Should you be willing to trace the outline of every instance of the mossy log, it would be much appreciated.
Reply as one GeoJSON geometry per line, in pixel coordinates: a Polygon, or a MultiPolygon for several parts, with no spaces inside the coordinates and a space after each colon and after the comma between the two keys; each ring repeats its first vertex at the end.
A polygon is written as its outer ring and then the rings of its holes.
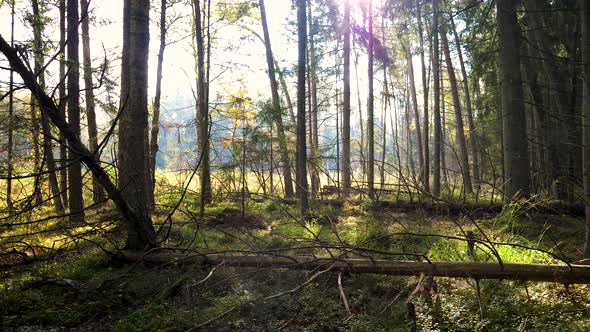
{"type": "Polygon", "coordinates": [[[169,263],[207,265],[222,265],[230,267],[257,268],[279,268],[301,270],[318,270],[330,268],[334,272],[378,274],[401,276],[418,276],[422,274],[435,277],[491,279],[556,282],[567,284],[590,284],[590,265],[560,265],[496,263],[472,262],[428,262],[349,258],[336,259],[328,258],[316,258],[308,256],[235,255],[206,254],[188,254],[155,252],[146,254],[141,252],[124,251],[121,258],[129,262],[136,262],[140,260],[154,264],[165,264],[169,263]]]}

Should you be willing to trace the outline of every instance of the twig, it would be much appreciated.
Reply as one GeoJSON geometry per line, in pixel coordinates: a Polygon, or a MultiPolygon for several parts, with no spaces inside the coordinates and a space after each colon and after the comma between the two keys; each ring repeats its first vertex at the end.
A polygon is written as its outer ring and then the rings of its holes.
{"type": "Polygon", "coordinates": [[[239,306],[237,304],[229,309],[218,315],[196,326],[185,331],[187,332],[192,331],[209,324],[210,323],[224,316],[234,310],[239,306]]]}
{"type": "Polygon", "coordinates": [[[339,272],[338,275],[338,288],[340,293],[340,297],[341,297],[344,304],[345,308],[349,315],[352,315],[348,302],[347,298],[342,285],[342,272],[339,272]]]}
{"type": "Polygon", "coordinates": [[[268,297],[264,298],[264,300],[268,300],[284,296],[285,295],[292,294],[298,291],[310,283],[322,274],[328,272],[334,268],[335,264],[332,264],[331,266],[324,270],[318,272],[308,279],[308,280],[294,288],[290,290],[279,293],[268,297]]]}

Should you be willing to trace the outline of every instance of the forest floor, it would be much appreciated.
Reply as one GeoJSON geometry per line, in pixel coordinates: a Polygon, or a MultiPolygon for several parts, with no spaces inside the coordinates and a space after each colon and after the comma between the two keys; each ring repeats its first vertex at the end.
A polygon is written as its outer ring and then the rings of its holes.
{"type": "MultiPolygon", "coordinates": [[[[342,275],[342,289],[350,308],[350,314],[343,303],[336,273],[325,273],[307,283],[314,272],[273,269],[236,268],[171,264],[153,266],[143,263],[133,265],[119,262],[94,245],[85,244],[52,260],[0,270],[0,329],[7,331],[53,331],[73,328],[85,331],[410,331],[414,324],[408,315],[408,302],[413,304],[416,314],[415,323],[419,331],[590,331],[590,286],[496,280],[479,280],[480,300],[476,295],[476,281],[467,279],[436,278],[435,285],[417,287],[418,278],[362,274],[342,275]]],[[[243,219],[239,204],[223,202],[217,203],[207,209],[205,218],[198,223],[190,205],[176,213],[168,240],[161,246],[188,249],[197,252],[270,253],[328,256],[327,245],[362,245],[375,258],[416,260],[411,254],[424,255],[434,261],[494,261],[483,247],[476,247],[475,256],[470,255],[466,243],[433,235],[463,236],[468,230],[481,237],[478,227],[493,241],[519,244],[523,247],[501,245],[496,247],[504,262],[560,264],[558,256],[570,261],[576,260],[582,247],[584,223],[580,219],[564,216],[534,214],[518,205],[512,206],[495,216],[472,218],[468,216],[436,216],[418,211],[411,213],[375,206],[370,203],[314,206],[313,222],[301,223],[291,216],[296,213],[294,208],[270,201],[248,203],[243,219]],[[541,248],[554,254],[528,249],[522,247],[541,248]]],[[[124,230],[114,228],[112,238],[124,238],[124,230]]],[[[103,238],[93,240],[112,249],[103,238]]],[[[158,214],[156,220],[161,222],[166,217],[158,214]]]]}

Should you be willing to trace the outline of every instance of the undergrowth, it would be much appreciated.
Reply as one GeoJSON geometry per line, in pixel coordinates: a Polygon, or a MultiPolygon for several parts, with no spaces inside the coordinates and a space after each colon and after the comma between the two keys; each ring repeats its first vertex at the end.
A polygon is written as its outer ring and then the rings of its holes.
{"type": "MultiPolygon", "coordinates": [[[[590,289],[586,286],[566,286],[549,283],[529,283],[495,280],[478,280],[481,297],[477,300],[475,280],[436,278],[434,289],[427,290],[423,284],[417,285],[417,278],[355,274],[342,276],[343,290],[351,310],[350,315],[345,309],[338,286],[337,274],[325,273],[297,291],[275,298],[268,297],[297,288],[316,272],[181,265],[150,266],[145,264],[129,265],[113,261],[97,246],[86,245],[77,253],[63,255],[53,260],[0,271],[0,325],[2,330],[13,331],[76,329],[92,331],[410,331],[413,323],[408,317],[407,301],[415,305],[418,329],[428,331],[590,331],[590,289]],[[51,285],[26,290],[30,282],[49,277],[77,280],[83,286],[74,288],[51,285]]],[[[204,220],[192,214],[177,212],[166,246],[187,248],[199,251],[270,251],[282,254],[311,254],[322,256],[343,252],[342,247],[362,247],[370,250],[373,258],[416,260],[420,254],[434,261],[496,261],[489,248],[477,242],[472,254],[463,238],[470,231],[478,241],[489,242],[504,262],[525,263],[564,264],[561,259],[573,259],[581,242],[575,235],[567,243],[559,240],[580,231],[582,225],[566,217],[531,216],[526,208],[512,204],[495,218],[435,217],[418,213],[403,213],[368,203],[360,204],[345,203],[341,206],[315,205],[311,220],[305,222],[297,221],[295,207],[271,201],[247,203],[248,223],[238,220],[240,204],[233,202],[219,202],[207,208],[204,220]]],[[[109,242],[95,238],[110,250],[109,242]]],[[[166,216],[158,216],[156,220],[161,222],[166,216]]]]}

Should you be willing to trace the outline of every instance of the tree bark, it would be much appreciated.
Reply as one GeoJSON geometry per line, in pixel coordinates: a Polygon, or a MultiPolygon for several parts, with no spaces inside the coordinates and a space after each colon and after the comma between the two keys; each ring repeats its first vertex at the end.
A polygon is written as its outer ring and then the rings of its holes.
{"type": "Polygon", "coordinates": [[[583,108],[582,112],[583,140],[583,176],[584,198],[586,214],[586,229],[584,253],[585,257],[590,257],[590,4],[585,0],[580,0],[582,23],[582,44],[583,80],[583,108]]]}
{"type": "Polygon", "coordinates": [[[149,163],[151,179],[150,184],[150,204],[153,211],[155,204],[155,192],[156,180],[155,175],[157,154],[158,150],[159,125],[161,101],[161,90],[164,56],[166,45],[166,35],[168,27],[166,25],[167,0],[161,0],[160,23],[160,34],[158,58],[157,63],[155,96],[153,103],[153,113],[149,144],[149,163]]]}
{"type": "MultiPolygon", "coordinates": [[[[79,21],[78,0],[67,0],[67,48],[68,78],[67,82],[68,98],[67,112],[68,114],[68,122],[75,134],[78,140],[80,139],[80,108],[79,101],[80,97],[79,74],[79,40],[78,27],[79,21]]],[[[81,223],[84,219],[84,213],[83,190],[81,164],[73,150],[71,145],[70,150],[68,154],[71,164],[68,169],[69,195],[70,221],[74,223],[81,223]]]]}
{"type": "Polygon", "coordinates": [[[264,41],[266,53],[266,58],[271,89],[273,113],[272,115],[273,121],[276,125],[279,144],[281,162],[283,166],[283,175],[285,195],[286,198],[293,198],[294,195],[292,183],[292,178],[290,164],[290,159],[288,153],[287,140],[281,112],[280,99],[278,91],[278,86],[275,74],[275,69],[272,50],[265,9],[264,0],[259,0],[259,4],[264,37],[264,41]]]}
{"type": "Polygon", "coordinates": [[[120,186],[122,193],[133,212],[141,222],[143,228],[139,229],[135,223],[128,223],[127,248],[139,250],[147,246],[155,246],[151,238],[155,237],[151,220],[149,205],[149,195],[146,142],[146,133],[148,125],[147,92],[148,76],[149,18],[150,0],[125,0],[125,15],[129,22],[124,29],[127,41],[123,46],[128,48],[122,52],[124,59],[121,77],[126,79],[122,84],[122,90],[126,89],[127,95],[122,93],[121,97],[124,107],[119,129],[121,166],[120,173],[120,186]]]}
{"type": "Polygon", "coordinates": [[[454,21],[452,14],[450,20],[455,40],[463,81],[463,87],[465,95],[465,109],[467,114],[469,133],[469,140],[472,157],[473,171],[473,178],[476,183],[476,188],[480,188],[480,180],[479,178],[480,170],[478,158],[478,153],[476,129],[474,121],[473,111],[471,97],[471,93],[469,85],[469,78],[466,70],[462,51],[460,41],[454,21]]]}
{"type": "Polygon", "coordinates": [[[424,160],[424,165],[422,177],[422,184],[423,182],[425,192],[430,192],[430,163],[429,140],[429,87],[427,77],[425,59],[423,29],[422,18],[422,4],[418,0],[417,9],[418,27],[419,33],[420,53],[422,78],[424,117],[424,131],[423,138],[424,160]]]}
{"type": "MultiPolygon", "coordinates": [[[[14,75],[12,67],[9,72],[8,119],[7,156],[7,172],[6,201],[8,214],[11,214],[13,209],[12,192],[13,157],[13,153],[14,121],[14,98],[13,94],[14,82],[14,75]]],[[[13,48],[14,46],[15,1],[16,0],[12,0],[10,5],[11,7],[11,28],[10,47],[13,48]]]]}
{"type": "Polygon", "coordinates": [[[210,168],[209,122],[208,106],[206,100],[205,56],[202,27],[200,0],[194,0],[193,4],[194,8],[195,22],[195,31],[197,51],[197,89],[198,111],[197,117],[198,133],[199,158],[201,199],[200,213],[202,216],[206,204],[212,200],[210,168]]]}
{"type": "Polygon", "coordinates": [[[374,186],[374,169],[375,165],[374,154],[374,88],[373,78],[374,74],[374,47],[373,24],[373,17],[372,0],[368,0],[368,29],[369,33],[368,50],[368,90],[367,111],[368,115],[367,120],[368,156],[368,170],[367,174],[368,190],[368,194],[371,199],[375,199],[374,186]]]}
{"type": "Polygon", "coordinates": [[[511,199],[518,195],[526,197],[529,195],[530,177],[529,168],[526,120],[524,109],[522,80],[520,66],[520,28],[516,14],[517,0],[497,0],[497,23],[499,38],[499,58],[501,77],[501,94],[504,150],[505,187],[504,192],[507,199],[511,199]]]}
{"type": "MultiPolygon", "coordinates": [[[[88,127],[89,147],[94,153],[98,153],[98,133],[97,129],[95,105],[94,87],[92,73],[92,67],[90,45],[89,23],[88,0],[80,0],[80,3],[82,15],[82,33],[83,55],[83,75],[85,88],[86,106],[86,111],[88,127]]],[[[96,177],[93,177],[92,185],[93,191],[93,200],[95,204],[104,200],[104,192],[98,183],[96,177]]]]}
{"type": "Polygon", "coordinates": [[[297,92],[297,122],[296,177],[297,191],[301,216],[305,219],[308,213],[308,189],[306,165],[307,158],[306,153],[306,130],[305,99],[306,91],[305,87],[306,71],[307,24],[306,11],[306,0],[297,0],[298,47],[298,69],[297,92]]]}
{"type": "Polygon", "coordinates": [[[423,179],[424,167],[424,154],[422,142],[422,135],[419,110],[418,111],[417,97],[413,64],[411,51],[409,47],[404,47],[406,52],[407,64],[407,68],[409,75],[409,85],[412,103],[412,107],[415,121],[416,129],[416,138],[418,153],[419,173],[421,181],[423,179]]]}
{"type": "Polygon", "coordinates": [[[454,113],[455,117],[456,141],[459,151],[460,164],[463,177],[464,194],[472,194],[473,190],[470,171],[469,160],[464,132],[464,128],[463,119],[457,81],[450,54],[448,39],[445,30],[441,34],[443,51],[445,56],[447,70],[452,96],[454,113]]]}
{"type": "MultiPolygon", "coordinates": [[[[53,146],[51,140],[51,127],[45,114],[43,114],[43,109],[40,107],[40,117],[43,134],[43,150],[48,173],[49,187],[50,187],[53,204],[55,209],[58,214],[63,214],[64,208],[61,198],[55,166],[55,162],[53,154],[53,146]]],[[[32,22],[34,34],[34,70],[37,76],[37,79],[42,89],[45,89],[45,82],[44,57],[43,53],[44,45],[42,38],[42,33],[44,26],[43,19],[38,0],[32,0],[33,17],[32,22]]]]}
{"type": "MultiPolygon", "coordinates": [[[[59,102],[59,107],[60,113],[65,120],[67,118],[66,111],[67,100],[66,93],[66,59],[65,55],[66,43],[66,0],[59,0],[60,38],[59,44],[61,49],[59,56],[59,78],[60,80],[58,84],[59,102]]],[[[60,160],[60,189],[62,196],[62,201],[64,205],[64,208],[68,208],[69,204],[68,195],[68,171],[67,166],[68,162],[67,153],[67,143],[64,136],[60,133],[60,146],[59,150],[60,160]]]]}
{"type": "Polygon", "coordinates": [[[351,151],[350,128],[351,102],[350,98],[351,94],[350,83],[350,35],[351,31],[350,24],[350,0],[344,0],[343,43],[343,101],[342,124],[342,185],[345,197],[350,193],[351,185],[351,151]]]}
{"type": "Polygon", "coordinates": [[[440,196],[441,186],[441,160],[442,138],[440,107],[440,83],[439,30],[439,0],[433,0],[433,22],[432,26],[433,42],[432,48],[433,52],[432,56],[434,88],[434,136],[433,143],[434,147],[433,166],[432,164],[433,179],[432,194],[436,197],[440,196]]]}
{"type": "Polygon", "coordinates": [[[156,264],[168,264],[173,263],[184,264],[209,265],[213,266],[221,264],[231,267],[254,268],[282,268],[296,270],[321,270],[330,269],[335,272],[391,275],[400,276],[415,276],[424,275],[435,277],[490,279],[556,282],[567,284],[590,284],[590,266],[584,265],[558,265],[528,264],[469,262],[427,262],[356,258],[329,258],[305,256],[237,256],[217,254],[204,254],[194,255],[163,253],[153,253],[146,255],[135,252],[124,252],[122,258],[129,262],[143,261],[156,264]]]}
{"type": "Polygon", "coordinates": [[[312,4],[311,0],[308,0],[308,6],[307,11],[308,15],[307,22],[308,20],[309,32],[309,60],[310,66],[309,70],[310,82],[310,99],[311,105],[310,110],[310,132],[311,136],[310,143],[310,150],[311,154],[310,158],[311,192],[314,197],[318,195],[320,187],[319,167],[321,163],[319,152],[318,121],[318,108],[317,85],[318,80],[317,73],[318,61],[316,57],[316,53],[314,41],[314,36],[312,9],[312,4]]]}

